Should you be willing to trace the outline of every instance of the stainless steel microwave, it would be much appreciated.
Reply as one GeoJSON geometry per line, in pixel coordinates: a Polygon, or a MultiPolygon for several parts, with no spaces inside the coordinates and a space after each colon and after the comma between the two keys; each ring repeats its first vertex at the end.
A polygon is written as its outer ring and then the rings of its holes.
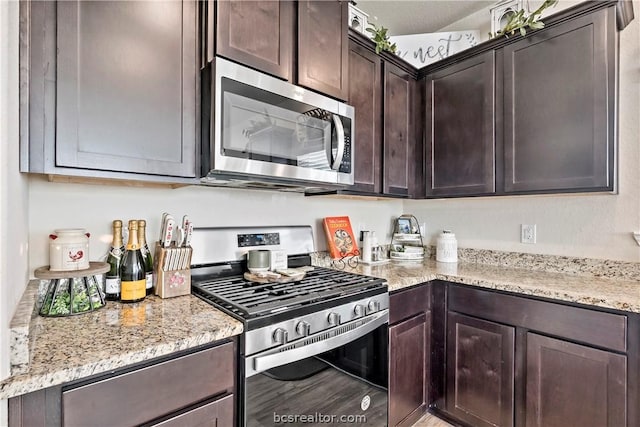
{"type": "Polygon", "coordinates": [[[349,105],[218,57],[214,63],[212,114],[209,160],[211,168],[203,180],[205,184],[238,186],[308,187],[320,187],[331,188],[352,185],[354,181],[354,155],[352,147],[354,132],[354,109],[349,105]]]}

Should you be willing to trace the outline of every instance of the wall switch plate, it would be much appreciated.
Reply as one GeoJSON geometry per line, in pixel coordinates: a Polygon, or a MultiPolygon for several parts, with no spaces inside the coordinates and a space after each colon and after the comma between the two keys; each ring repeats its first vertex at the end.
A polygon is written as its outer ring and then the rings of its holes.
{"type": "Polygon", "coordinates": [[[536,242],[536,226],[534,223],[533,225],[521,224],[521,243],[530,244],[535,244],[536,242]]]}
{"type": "Polygon", "coordinates": [[[640,246],[640,233],[636,232],[632,232],[632,234],[637,244],[640,246]]]}

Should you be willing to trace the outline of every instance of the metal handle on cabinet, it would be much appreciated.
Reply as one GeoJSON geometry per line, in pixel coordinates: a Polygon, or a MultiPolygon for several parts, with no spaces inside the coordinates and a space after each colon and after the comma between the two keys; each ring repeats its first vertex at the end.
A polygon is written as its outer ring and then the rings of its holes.
{"type": "Polygon", "coordinates": [[[373,331],[379,327],[388,323],[388,311],[386,310],[372,315],[372,320],[353,329],[350,329],[343,333],[329,338],[319,340],[313,339],[317,336],[323,335],[326,332],[321,332],[313,336],[307,338],[311,343],[300,347],[280,352],[277,352],[262,356],[256,356],[246,359],[246,376],[249,377],[263,371],[310,357],[328,351],[346,344],[359,338],[373,331]]]}
{"type": "Polygon", "coordinates": [[[346,142],[345,141],[345,137],[344,128],[340,117],[334,114],[332,117],[334,124],[336,128],[336,133],[338,141],[337,151],[335,159],[332,165],[332,170],[338,170],[341,165],[343,160],[346,142]]]}

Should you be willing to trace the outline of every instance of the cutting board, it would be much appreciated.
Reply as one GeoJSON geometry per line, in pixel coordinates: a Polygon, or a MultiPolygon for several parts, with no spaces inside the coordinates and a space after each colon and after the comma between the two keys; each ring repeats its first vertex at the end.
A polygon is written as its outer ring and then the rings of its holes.
{"type": "Polygon", "coordinates": [[[306,273],[305,272],[301,272],[297,274],[289,276],[285,275],[279,275],[279,277],[275,277],[274,273],[270,273],[267,276],[259,274],[255,274],[250,272],[245,272],[243,277],[247,280],[263,284],[274,283],[286,283],[291,282],[298,281],[303,279],[306,273]]]}

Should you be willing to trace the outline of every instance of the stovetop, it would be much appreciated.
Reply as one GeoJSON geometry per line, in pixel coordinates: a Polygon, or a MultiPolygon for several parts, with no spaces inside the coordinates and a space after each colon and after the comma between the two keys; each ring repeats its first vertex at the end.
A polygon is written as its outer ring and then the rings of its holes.
{"type": "Polygon", "coordinates": [[[387,292],[386,282],[382,279],[315,266],[313,270],[308,272],[302,280],[293,282],[263,284],[250,281],[239,275],[211,279],[201,278],[192,283],[192,292],[246,323],[258,318],[262,319],[275,317],[282,318],[285,312],[289,317],[317,310],[320,305],[343,303],[353,298],[378,294],[387,292]]]}

